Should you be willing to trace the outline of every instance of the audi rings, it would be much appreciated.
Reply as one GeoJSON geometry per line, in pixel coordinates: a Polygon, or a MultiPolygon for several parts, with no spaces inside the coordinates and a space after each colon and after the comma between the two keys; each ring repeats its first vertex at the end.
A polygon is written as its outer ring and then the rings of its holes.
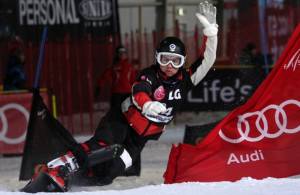
{"type": "Polygon", "coordinates": [[[279,105],[272,104],[266,107],[260,111],[251,112],[243,114],[238,117],[237,128],[238,134],[239,132],[240,137],[235,139],[227,137],[220,128],[219,135],[223,140],[234,144],[239,143],[245,140],[251,142],[257,142],[265,138],[269,138],[273,139],[278,137],[284,133],[288,134],[292,134],[296,133],[300,131],[300,125],[294,128],[288,128],[288,119],[286,111],[284,109],[285,106],[290,105],[294,105],[300,107],[300,101],[291,99],[285,101],[279,105]],[[268,120],[264,113],[270,110],[275,110],[275,114],[274,118],[277,129],[273,129],[277,132],[271,133],[269,130],[268,120]],[[254,116],[257,116],[255,123],[256,130],[260,133],[257,137],[249,137],[251,131],[249,121],[246,119],[254,116]]]}
{"type": "Polygon", "coordinates": [[[18,110],[20,112],[24,115],[27,122],[28,124],[29,118],[29,113],[22,105],[14,103],[10,103],[0,107],[0,117],[2,124],[2,128],[0,132],[0,141],[2,141],[8,144],[18,144],[24,141],[26,137],[26,130],[24,130],[24,133],[18,137],[16,138],[10,138],[7,136],[8,132],[8,122],[7,118],[5,114],[5,111],[12,109],[18,110]]]}

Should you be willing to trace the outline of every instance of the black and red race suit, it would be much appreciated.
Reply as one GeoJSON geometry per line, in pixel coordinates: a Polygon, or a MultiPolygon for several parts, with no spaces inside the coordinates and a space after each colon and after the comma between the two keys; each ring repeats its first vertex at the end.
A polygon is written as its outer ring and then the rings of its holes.
{"type": "MultiPolygon", "coordinates": [[[[112,144],[119,144],[123,145],[130,155],[133,163],[139,156],[147,141],[151,139],[155,140],[159,138],[168,123],[170,123],[186,98],[188,91],[202,80],[212,66],[215,61],[217,45],[217,36],[212,36],[207,38],[205,51],[203,57],[200,58],[187,69],[182,68],[172,77],[167,77],[161,72],[158,63],[141,71],[132,87],[131,96],[122,103],[122,109],[113,107],[100,122],[93,137],[83,144],[86,151],[97,149],[112,144]],[[156,116],[146,115],[142,112],[143,104],[148,101],[158,101],[166,105],[167,112],[156,116]]],[[[101,178],[106,177],[112,179],[121,174],[125,169],[124,163],[119,160],[114,160],[105,164],[101,164],[93,169],[95,175],[101,178]]]]}
{"type": "Polygon", "coordinates": [[[176,75],[170,77],[166,77],[157,64],[145,69],[141,72],[133,85],[131,98],[127,98],[127,100],[123,102],[122,106],[123,112],[130,126],[141,136],[155,135],[161,133],[165,127],[165,125],[171,122],[175,114],[180,108],[182,104],[185,100],[188,92],[192,87],[197,85],[205,76],[215,61],[215,53],[217,41],[217,37],[208,37],[206,44],[206,48],[204,53],[204,57],[197,60],[187,69],[179,69],[176,75]],[[157,116],[151,116],[147,115],[142,112],[143,104],[149,101],[158,101],[166,106],[167,112],[160,114],[157,116]]]}

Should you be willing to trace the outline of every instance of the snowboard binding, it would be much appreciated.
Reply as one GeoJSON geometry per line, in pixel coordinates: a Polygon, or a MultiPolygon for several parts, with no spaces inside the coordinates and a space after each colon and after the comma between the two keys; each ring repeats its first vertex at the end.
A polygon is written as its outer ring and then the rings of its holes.
{"type": "Polygon", "coordinates": [[[33,176],[30,182],[23,188],[19,191],[32,193],[41,192],[64,192],[68,191],[68,181],[69,175],[77,171],[79,168],[75,158],[71,152],[69,152],[65,155],[60,157],[53,160],[46,165],[38,165],[38,167],[34,170],[36,171],[33,176]]]}
{"type": "MultiPolygon", "coordinates": [[[[22,192],[32,193],[43,192],[65,192],[69,190],[68,182],[70,175],[78,171],[80,167],[75,157],[72,152],[68,152],[68,153],[62,156],[51,161],[46,165],[38,165],[35,169],[35,173],[30,181],[25,187],[20,190],[22,192]]],[[[124,150],[122,146],[117,144],[113,144],[115,145],[108,146],[91,152],[88,156],[88,162],[87,167],[92,167],[100,163],[116,158],[120,156],[124,150]]]]}

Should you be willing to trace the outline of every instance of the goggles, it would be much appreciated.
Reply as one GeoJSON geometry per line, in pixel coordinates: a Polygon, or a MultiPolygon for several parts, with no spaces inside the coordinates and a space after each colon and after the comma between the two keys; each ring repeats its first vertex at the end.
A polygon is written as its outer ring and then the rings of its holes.
{"type": "Polygon", "coordinates": [[[156,54],[156,59],[159,64],[163,66],[168,66],[166,65],[170,64],[175,68],[179,68],[183,66],[185,62],[185,56],[183,56],[179,54],[172,53],[166,52],[160,52],[156,54]]]}

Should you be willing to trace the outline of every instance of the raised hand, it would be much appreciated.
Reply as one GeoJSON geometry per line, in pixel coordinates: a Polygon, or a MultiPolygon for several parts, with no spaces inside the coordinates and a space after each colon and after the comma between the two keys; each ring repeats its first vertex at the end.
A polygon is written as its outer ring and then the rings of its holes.
{"type": "Polygon", "coordinates": [[[196,13],[196,15],[201,24],[203,25],[204,29],[204,34],[208,36],[212,36],[217,34],[217,30],[218,26],[216,23],[216,15],[217,11],[216,7],[206,1],[204,2],[199,3],[199,12],[196,13]]]}

